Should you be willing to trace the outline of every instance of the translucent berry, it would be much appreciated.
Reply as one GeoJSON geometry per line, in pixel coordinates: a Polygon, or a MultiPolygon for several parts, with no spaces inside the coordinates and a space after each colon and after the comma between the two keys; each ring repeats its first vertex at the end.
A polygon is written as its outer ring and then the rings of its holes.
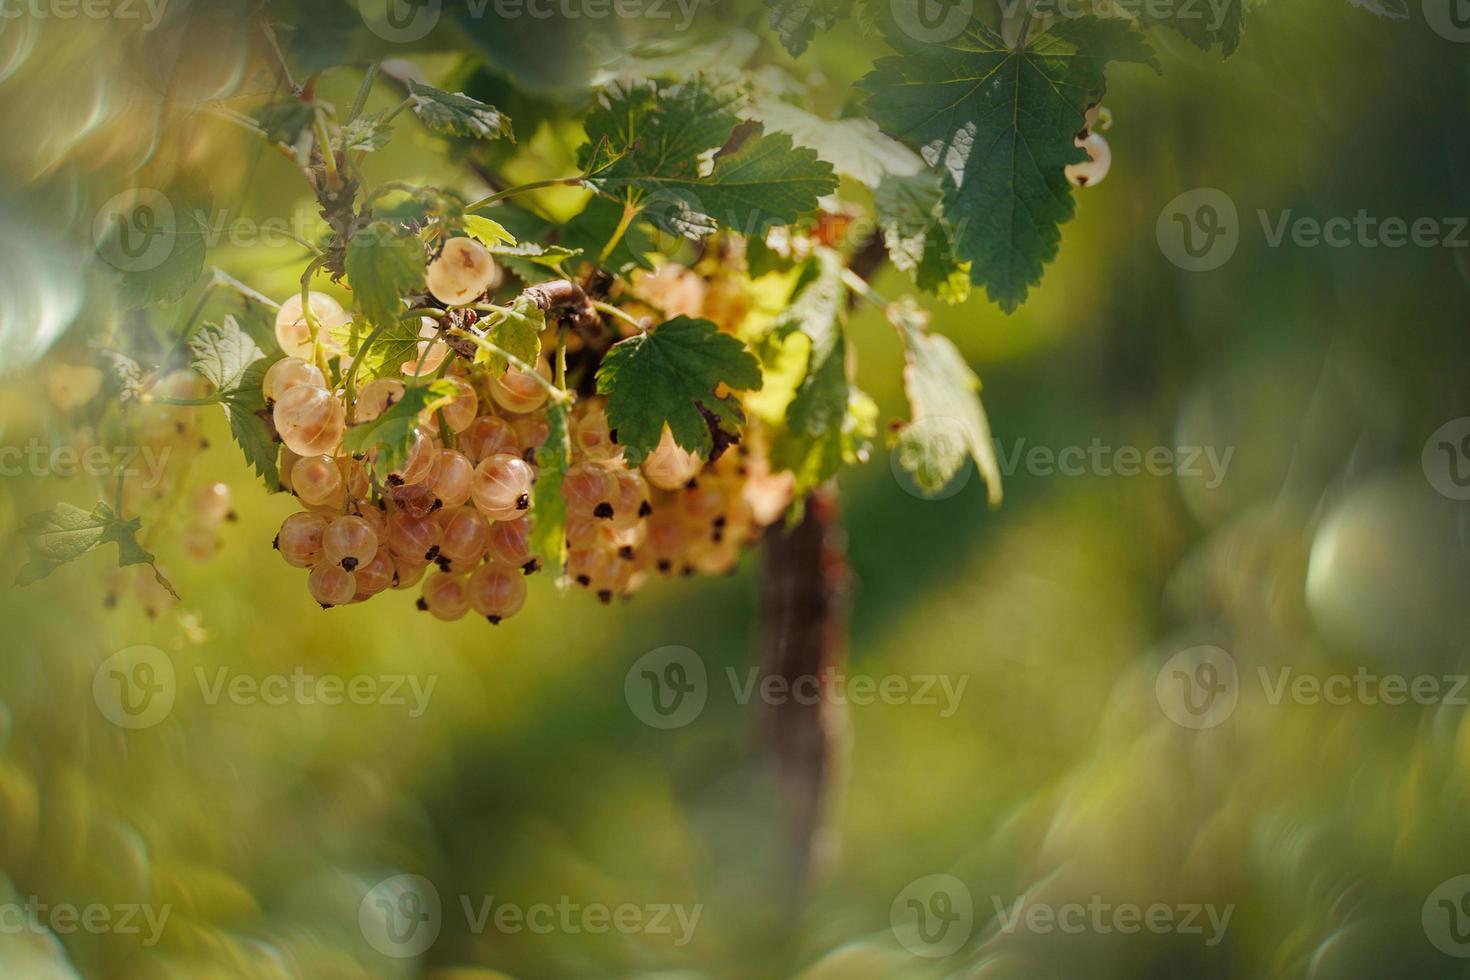
{"type": "Polygon", "coordinates": [[[487,518],[473,507],[459,507],[440,519],[441,533],[440,553],[454,561],[469,563],[478,561],[485,555],[491,532],[491,525],[487,518]]]}
{"type": "Polygon", "coordinates": [[[430,517],[415,517],[402,512],[395,512],[388,520],[388,544],[395,556],[413,562],[430,562],[438,552],[441,533],[440,525],[430,517]]]}
{"type": "Polygon", "coordinates": [[[474,502],[491,520],[512,520],[520,516],[529,508],[530,496],[534,475],[530,465],[518,456],[507,454],[498,454],[485,459],[476,467],[472,491],[474,502]]]}
{"type": "Polygon", "coordinates": [[[396,571],[392,554],[388,548],[380,546],[371,561],[357,568],[354,573],[356,577],[356,586],[358,593],[370,596],[383,592],[392,585],[396,571]]]}
{"type": "Polygon", "coordinates": [[[452,574],[440,571],[432,574],[424,581],[422,592],[422,607],[440,620],[451,621],[462,618],[468,611],[470,607],[468,576],[452,574]]]}
{"type": "Polygon", "coordinates": [[[323,537],[328,521],[319,514],[300,512],[291,515],[284,520],[274,544],[286,562],[295,567],[307,567],[320,562],[323,552],[323,537]]]}
{"type": "Polygon", "coordinates": [[[490,565],[482,565],[469,576],[468,585],[469,600],[476,613],[486,617],[494,624],[519,612],[524,603],[527,591],[525,579],[518,571],[490,565]]]}
{"type": "Polygon", "coordinates": [[[569,515],[591,517],[597,508],[604,504],[610,506],[619,489],[617,481],[606,468],[593,463],[578,463],[570,467],[564,476],[562,487],[563,496],[567,503],[569,515]]]}
{"type": "Polygon", "coordinates": [[[213,482],[200,486],[194,495],[193,506],[196,519],[205,526],[216,525],[232,515],[232,496],[229,488],[225,483],[213,482]]]}
{"type": "Polygon", "coordinates": [[[291,474],[291,483],[297,496],[309,506],[322,506],[343,499],[343,484],[342,473],[333,457],[324,455],[302,457],[294,464],[291,474]]]}
{"type": "Polygon", "coordinates": [[[703,467],[703,460],[697,455],[688,451],[677,445],[669,428],[664,426],[658,446],[644,460],[641,469],[648,483],[657,488],[665,490],[677,490],[696,477],[703,467]]]}
{"type": "Polygon", "coordinates": [[[320,369],[313,364],[298,357],[287,357],[275,362],[266,372],[262,381],[262,392],[267,401],[273,401],[292,388],[302,385],[326,388],[326,380],[320,369]]]}
{"type": "Polygon", "coordinates": [[[426,482],[444,508],[459,508],[469,500],[474,479],[475,467],[463,453],[450,449],[442,449],[435,452],[429,477],[426,482]]]}
{"type": "Polygon", "coordinates": [[[1091,186],[1101,183],[1110,169],[1111,153],[1108,143],[1100,133],[1090,132],[1087,136],[1074,141],[1076,146],[1086,150],[1088,156],[1087,160],[1068,165],[1065,169],[1065,176],[1075,186],[1091,186]]]}
{"type": "MultiPolygon", "coordinates": [[[[504,374],[489,380],[488,391],[494,401],[506,411],[519,414],[533,412],[545,404],[549,392],[544,384],[528,373],[510,367],[504,374]]],[[[546,358],[540,358],[537,365],[537,371],[545,382],[552,377],[546,358]]]]}
{"type": "Polygon", "coordinates": [[[325,562],[321,562],[313,567],[308,578],[308,588],[313,598],[324,607],[344,605],[352,601],[357,592],[356,580],[353,573],[339,566],[325,562]]]}
{"type": "Polygon", "coordinates": [[[345,410],[341,402],[325,388],[308,385],[300,385],[288,390],[277,399],[273,411],[273,422],[284,443],[294,452],[303,457],[332,453],[340,444],[345,428],[345,410]]]}
{"type": "Polygon", "coordinates": [[[461,434],[458,445],[460,449],[472,462],[477,464],[489,456],[502,453],[518,454],[520,450],[520,441],[516,430],[510,422],[497,416],[486,415],[478,418],[461,434]]]}
{"type": "Polygon", "coordinates": [[[428,266],[426,279],[429,290],[435,298],[450,306],[459,306],[467,304],[485,293],[496,284],[498,277],[497,269],[490,251],[478,241],[464,236],[447,239],[440,254],[428,266]]]}
{"type": "Polygon", "coordinates": [[[357,397],[354,407],[354,418],[357,423],[375,421],[389,408],[401,400],[405,393],[405,385],[396,379],[378,378],[363,386],[357,397]]]}
{"type": "Polygon", "coordinates": [[[379,545],[377,537],[369,523],[360,516],[348,515],[333,520],[327,527],[323,535],[323,561],[333,564],[339,564],[349,572],[373,559],[379,545]]]}
{"type": "MultiPolygon", "coordinates": [[[[289,356],[305,359],[313,359],[312,331],[303,313],[300,293],[296,292],[282,302],[275,321],[275,333],[282,350],[289,356]]],[[[310,298],[311,311],[318,322],[318,339],[325,350],[331,354],[340,353],[340,343],[331,338],[331,328],[344,326],[351,318],[334,298],[324,293],[312,292],[310,298]]]]}
{"type": "Polygon", "coordinates": [[[487,555],[490,561],[504,567],[515,568],[523,568],[532,558],[530,543],[531,523],[529,517],[522,517],[515,520],[495,522],[489,529],[487,555]]]}

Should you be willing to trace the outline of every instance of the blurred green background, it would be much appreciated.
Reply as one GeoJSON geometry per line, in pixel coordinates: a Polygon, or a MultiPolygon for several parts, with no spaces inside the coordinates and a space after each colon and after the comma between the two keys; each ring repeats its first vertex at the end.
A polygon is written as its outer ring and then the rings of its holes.
{"type": "MultiPolygon", "coordinates": [[[[1400,21],[1330,0],[1259,5],[1228,62],[1155,31],[1164,72],[1122,67],[1110,72],[1112,174],[1084,192],[1041,288],[1010,318],[978,296],[934,316],[975,367],[1002,452],[1035,446],[1201,446],[1234,451],[1224,478],[1007,473],[1005,506],[989,511],[978,480],[942,501],[907,494],[883,452],[840,484],[853,585],[848,671],[872,677],[938,675],[966,684],[957,712],[920,704],[853,705],[817,874],[799,909],[784,903],[780,801],[754,736],[755,706],[739,704],[724,676],[758,664],[758,555],[730,579],[662,582],[609,609],[536,581],[527,611],[499,630],[416,615],[409,594],[322,613],[269,546],[292,501],[260,492],[214,412],[193,477],[230,483],[239,517],[207,564],[159,548],[183,601],[154,620],[132,603],[103,608],[108,559],[95,554],[26,589],[0,590],[7,639],[0,662],[0,869],[8,903],[169,907],[159,943],[112,931],[33,931],[0,916],[0,974],[19,977],[807,977],[1445,977],[1466,975],[1470,943],[1442,937],[1465,887],[1439,906],[1440,884],[1470,871],[1470,732],[1463,695],[1427,704],[1273,702],[1261,676],[1456,675],[1470,668],[1470,505],[1435,490],[1420,456],[1433,432],[1470,412],[1466,247],[1271,247],[1257,216],[1446,218],[1466,214],[1468,50],[1431,30],[1417,5],[1400,21]],[[298,665],[315,674],[433,679],[429,707],[205,703],[194,675],[291,673],[298,665]],[[459,902],[699,906],[693,935],[474,930],[459,902]],[[669,644],[697,650],[711,677],[708,705],[691,725],[667,732],[645,725],[624,697],[624,678],[639,656],[669,644]],[[1002,928],[1021,895],[1030,903],[1230,908],[1225,934],[1002,928]],[[1239,209],[1240,247],[1217,271],[1183,272],[1160,251],[1155,224],[1171,199],[1200,186],[1222,189],[1239,209]],[[92,694],[99,665],[135,644],[165,650],[180,680],[172,712],[158,725],[130,732],[106,720],[92,694]],[[444,904],[440,936],[421,957],[387,957],[370,942],[358,914],[373,886],[402,873],[430,880],[444,904]],[[1197,730],[1171,722],[1155,683],[1169,658],[1203,643],[1227,650],[1238,670],[1238,704],[1219,724],[1197,730]],[[894,924],[894,900],[936,873],[958,878],[974,906],[956,949],[940,957],[894,924]]],[[[178,107],[249,95],[249,30],[231,7],[175,11],[194,33],[133,33],[106,21],[7,19],[0,28],[2,443],[64,438],[43,391],[49,360],[75,359],[118,314],[88,256],[91,215],[133,172],[173,154],[171,126],[200,126],[216,206],[252,220],[312,210],[297,174],[240,133],[178,107]]],[[[505,170],[516,181],[566,173],[579,131],[539,99],[607,56],[502,37],[499,50],[577,74],[504,99],[527,151],[505,170]]],[[[820,111],[839,112],[880,46],[849,23],[825,33],[798,64],[766,38],[751,60],[813,75],[820,111]]],[[[16,522],[55,501],[96,502],[90,481],[24,474],[0,480],[6,582],[25,558],[16,522]]],[[[873,309],[853,316],[859,382],[892,418],[904,416],[898,338],[873,309]]],[[[432,136],[410,126],[368,167],[373,176],[478,186],[432,136]]],[[[303,263],[300,249],[225,246],[208,259],[273,297],[289,291],[303,263]]],[[[761,11],[722,5],[700,30],[716,41],[760,24],[761,11]]],[[[408,51],[436,77],[470,78],[459,59],[408,51]]],[[[308,25],[356,15],[326,2],[294,13],[308,25]]],[[[324,80],[339,105],[351,100],[355,72],[324,80]]],[[[897,297],[908,283],[889,269],[875,286],[897,297]]],[[[570,214],[581,200],[571,192],[541,205],[570,214]]]]}

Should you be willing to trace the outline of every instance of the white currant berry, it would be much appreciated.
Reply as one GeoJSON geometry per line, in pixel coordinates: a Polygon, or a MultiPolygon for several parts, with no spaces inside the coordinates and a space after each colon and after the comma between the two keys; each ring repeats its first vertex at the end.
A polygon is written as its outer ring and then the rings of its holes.
{"type": "Polygon", "coordinates": [[[648,483],[657,488],[665,490],[678,490],[698,475],[704,465],[701,457],[682,448],[675,441],[671,431],[667,425],[663,428],[658,446],[644,460],[641,469],[648,483]]]}
{"type": "Polygon", "coordinates": [[[1075,186],[1093,186],[1102,182],[1110,169],[1111,152],[1107,142],[1100,133],[1091,132],[1084,138],[1075,140],[1075,146],[1087,150],[1088,160],[1068,165],[1065,169],[1066,178],[1075,186]]]}
{"type": "Polygon", "coordinates": [[[308,588],[313,598],[324,607],[343,605],[350,603],[357,593],[356,579],[353,573],[337,565],[326,562],[321,562],[313,567],[308,577],[308,588]]]}
{"type": "Polygon", "coordinates": [[[411,378],[432,376],[437,371],[451,351],[447,344],[441,341],[420,340],[417,345],[416,351],[413,357],[403,362],[400,370],[403,375],[411,378]]]}
{"type": "Polygon", "coordinates": [[[607,469],[592,463],[578,463],[570,467],[563,478],[562,492],[567,504],[569,515],[577,517],[591,517],[600,509],[607,509],[609,517],[613,501],[619,490],[617,481],[607,469]]]}
{"type": "Polygon", "coordinates": [[[206,561],[216,554],[220,546],[220,537],[215,529],[191,523],[181,534],[181,543],[187,555],[197,561],[206,561]]]}
{"type": "Polygon", "coordinates": [[[465,237],[454,237],[446,241],[440,254],[428,266],[426,280],[429,291],[437,299],[449,306],[462,306],[483,295],[497,283],[498,271],[490,251],[478,241],[465,237]]]}
{"type": "Polygon", "coordinates": [[[517,454],[520,448],[518,435],[511,422],[497,416],[483,415],[476,419],[460,437],[459,448],[475,464],[490,456],[502,453],[517,454]]]}
{"type": "Polygon", "coordinates": [[[380,547],[369,562],[355,569],[356,585],[359,594],[367,596],[375,595],[386,590],[392,585],[396,570],[390,550],[385,547],[380,547]]]}
{"type": "Polygon", "coordinates": [[[455,562],[471,563],[479,561],[485,555],[491,532],[491,525],[488,519],[473,507],[460,507],[450,511],[440,512],[446,515],[440,519],[441,533],[440,553],[455,562]]]}
{"type": "Polygon", "coordinates": [[[431,575],[424,581],[419,608],[426,610],[440,620],[449,621],[460,619],[470,610],[468,576],[439,571],[431,575]]]}
{"type": "Polygon", "coordinates": [[[221,482],[211,482],[200,486],[195,494],[193,502],[194,514],[198,521],[205,526],[217,525],[233,515],[231,491],[227,485],[221,482]]]}
{"type": "Polygon", "coordinates": [[[440,525],[430,516],[417,517],[401,512],[395,512],[388,519],[388,544],[395,556],[414,563],[431,561],[438,553],[441,535],[440,525]]]}
{"type": "Polygon", "coordinates": [[[297,496],[308,506],[325,506],[334,502],[343,503],[343,484],[342,473],[333,457],[325,455],[301,457],[294,465],[291,474],[291,483],[297,496]]]}
{"type": "Polygon", "coordinates": [[[462,379],[456,378],[446,378],[446,382],[454,386],[456,392],[453,399],[437,408],[427,409],[420,413],[420,419],[423,424],[436,428],[441,413],[445,424],[452,432],[459,433],[468,428],[475,420],[478,409],[478,397],[470,384],[462,379]]]}
{"type": "Polygon", "coordinates": [[[292,451],[302,456],[328,454],[338,448],[345,430],[345,410],[339,399],[325,388],[309,385],[299,385],[288,390],[277,399],[273,411],[273,419],[276,429],[282,440],[292,451]]]}
{"type": "Polygon", "coordinates": [[[610,525],[614,530],[623,531],[634,527],[652,512],[647,485],[641,475],[636,471],[624,469],[614,469],[612,473],[618,487],[612,503],[613,511],[609,517],[610,525]]]}
{"type": "Polygon", "coordinates": [[[515,432],[517,446],[524,458],[526,453],[533,452],[541,447],[549,436],[550,424],[543,414],[532,414],[517,418],[512,424],[515,432]]]}
{"type": "Polygon", "coordinates": [[[520,516],[528,509],[534,474],[529,464],[518,456],[507,454],[498,454],[484,459],[476,468],[472,489],[474,502],[486,516],[494,520],[512,520],[520,516]]]}
{"type": "Polygon", "coordinates": [[[406,390],[404,383],[396,379],[380,378],[369,382],[363,386],[354,405],[354,418],[357,423],[376,421],[388,408],[402,400],[406,390]]]}
{"type": "Polygon", "coordinates": [[[428,477],[432,468],[435,451],[432,442],[423,429],[419,428],[416,432],[408,453],[403,462],[388,473],[387,482],[392,488],[423,483],[428,477]]]}
{"type": "Polygon", "coordinates": [[[594,403],[587,408],[572,426],[571,438],[573,451],[578,457],[596,461],[611,461],[621,457],[622,451],[613,438],[607,417],[601,405],[594,403]]]}
{"type": "Polygon", "coordinates": [[[349,572],[370,561],[377,552],[379,541],[370,524],[360,516],[346,515],[331,521],[323,535],[323,561],[340,565],[349,572]]]}
{"type": "Polygon", "coordinates": [[[417,484],[388,487],[387,496],[393,505],[394,513],[401,513],[414,518],[421,518],[430,516],[442,505],[431,486],[425,481],[417,484]]]}
{"type": "Polygon", "coordinates": [[[529,517],[522,517],[516,520],[495,522],[489,529],[487,552],[488,560],[503,567],[524,569],[532,560],[530,541],[531,531],[531,523],[529,517]]]}
{"type": "Polygon", "coordinates": [[[410,590],[419,584],[429,566],[429,562],[423,561],[413,561],[406,557],[394,555],[394,576],[392,588],[396,590],[410,590]]]}
{"type": "Polygon", "coordinates": [[[321,560],[323,551],[323,537],[328,521],[317,513],[299,512],[286,517],[275,540],[275,545],[286,562],[295,567],[306,567],[316,564],[321,560]]]}
{"type": "Polygon", "coordinates": [[[527,589],[524,577],[517,571],[484,564],[474,571],[468,578],[468,594],[470,603],[474,611],[496,624],[518,612],[522,607],[526,597],[527,589]]]}
{"type": "Polygon", "coordinates": [[[326,388],[326,380],[320,369],[314,364],[296,357],[286,357],[275,362],[266,372],[262,381],[262,392],[267,401],[273,401],[292,388],[302,385],[326,388]]]}
{"type": "Polygon", "coordinates": [[[544,381],[538,381],[528,372],[523,372],[515,368],[509,368],[501,375],[490,380],[487,387],[491,398],[505,411],[520,414],[533,412],[544,405],[548,396],[548,390],[543,382],[551,381],[551,371],[545,358],[539,358],[535,370],[544,381]]]}
{"type": "MultiPolygon", "coordinates": [[[[309,360],[314,358],[311,327],[302,312],[301,297],[299,291],[286,298],[282,303],[275,320],[275,332],[278,343],[288,356],[309,360]]],[[[318,340],[325,351],[333,355],[341,352],[341,343],[331,337],[332,328],[345,326],[352,318],[334,298],[324,293],[311,292],[309,300],[312,314],[318,322],[318,340]]]]}
{"type": "Polygon", "coordinates": [[[426,481],[443,507],[452,509],[460,507],[470,499],[476,468],[463,453],[450,449],[442,449],[435,452],[430,474],[426,481]]]}

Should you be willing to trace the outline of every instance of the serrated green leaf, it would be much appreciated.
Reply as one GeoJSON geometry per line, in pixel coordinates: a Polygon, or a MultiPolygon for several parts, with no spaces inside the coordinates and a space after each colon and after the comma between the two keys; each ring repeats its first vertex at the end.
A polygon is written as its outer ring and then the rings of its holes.
{"type": "Polygon", "coordinates": [[[586,123],[587,139],[578,156],[588,185],[619,202],[642,211],[651,223],[673,234],[694,239],[710,234],[721,224],[747,235],[756,235],[773,226],[791,223],[816,206],[818,197],[836,190],[832,167],[818,160],[814,151],[796,147],[785,134],[762,135],[759,124],[739,124],[734,93],[700,78],[676,84],[650,82],[608,88],[586,123]],[[702,159],[712,150],[718,150],[710,173],[702,173],[702,159]]]}
{"type": "Polygon", "coordinates": [[[749,112],[752,118],[764,124],[768,131],[787,133],[798,146],[810,147],[822,161],[871,188],[877,187],[884,178],[890,176],[906,177],[921,171],[923,164],[918,155],[901,143],[883,133],[873,121],[862,118],[825,119],[789,102],[770,96],[753,99],[749,112]]]}
{"type": "Polygon", "coordinates": [[[384,221],[375,221],[357,233],[348,244],[346,259],[346,275],[352,287],[357,307],[371,325],[392,324],[398,319],[403,308],[401,297],[409,293],[420,292],[425,288],[426,254],[421,240],[416,236],[400,230],[384,221]]]}
{"type": "Polygon", "coordinates": [[[927,162],[946,171],[944,213],[955,229],[955,254],[970,264],[971,279],[1008,313],[1019,306],[1057,252],[1061,224],[1073,218],[1075,206],[1064,168],[1087,157],[1073,142],[1087,107],[1103,96],[1106,66],[1111,60],[1156,64],[1143,38],[1125,19],[1063,21],[1018,50],[1010,49],[994,31],[975,20],[956,38],[942,43],[925,43],[896,30],[889,38],[901,55],[880,60],[859,85],[870,93],[870,113],[884,130],[918,148],[927,162]]]}
{"type": "Polygon", "coordinates": [[[349,153],[357,151],[372,152],[383,148],[392,140],[393,127],[384,121],[386,113],[380,112],[360,115],[343,126],[337,136],[336,144],[340,151],[349,153]]]}
{"type": "Polygon", "coordinates": [[[343,351],[353,358],[356,365],[355,380],[359,384],[382,377],[401,378],[401,364],[417,357],[422,319],[399,317],[396,321],[387,325],[372,338],[372,331],[356,320],[333,327],[331,331],[332,338],[342,345],[343,351]],[[362,347],[371,337],[372,343],[366,350],[362,347]]]}
{"type": "Polygon", "coordinates": [[[413,110],[427,128],[442,135],[476,139],[514,139],[509,119],[497,109],[461,93],[449,92],[409,80],[408,85],[413,104],[413,110]]]}
{"type": "MultiPolygon", "coordinates": [[[[1243,36],[1248,0],[1228,0],[1221,8],[1211,4],[1199,9],[1170,5],[1162,6],[1145,3],[1136,7],[1136,15],[1142,25],[1168,27],[1203,51],[1219,46],[1222,58],[1228,58],[1237,48],[1243,36]]],[[[1376,0],[1349,0],[1359,6],[1377,5],[1376,0]]],[[[1407,10],[1398,15],[1387,14],[1393,19],[1407,18],[1407,10]]],[[[1392,5],[1400,0],[1387,0],[1392,5]]]]}
{"type": "Polygon", "coordinates": [[[428,384],[407,387],[404,396],[373,421],[348,427],[343,439],[343,450],[356,457],[363,457],[376,448],[377,452],[373,467],[380,479],[405,462],[421,424],[420,416],[424,411],[441,407],[454,399],[457,390],[451,381],[441,379],[428,384]]]}
{"type": "Polygon", "coordinates": [[[952,342],[943,336],[926,332],[922,316],[914,307],[894,304],[887,313],[905,341],[904,385],[911,407],[911,421],[896,434],[894,449],[901,467],[911,475],[920,490],[934,495],[942,491],[972,457],[986,485],[990,506],[997,506],[1002,500],[1001,474],[985,410],[980,399],[981,383],[952,342]]]}
{"type": "Polygon", "coordinates": [[[557,246],[543,246],[528,242],[519,245],[494,247],[490,250],[499,263],[529,285],[552,278],[563,278],[567,274],[564,265],[568,260],[581,254],[581,250],[557,246]]]}
{"type": "Polygon", "coordinates": [[[99,503],[89,512],[68,503],[58,503],[48,510],[31,515],[24,520],[21,531],[28,544],[28,560],[18,573],[16,584],[22,586],[36,582],[48,576],[57,568],[84,555],[109,542],[118,544],[119,567],[145,563],[152,565],[157,581],[177,598],[174,588],[157,570],[152,554],[141,547],[136,536],[142,525],[138,518],[125,521],[106,504],[99,503]]]}
{"type": "Polygon", "coordinates": [[[702,407],[724,431],[730,432],[744,421],[735,397],[715,395],[716,387],[722,384],[733,391],[758,390],[762,382],[759,362],[736,337],[723,333],[711,321],[680,316],[661,324],[651,332],[624,340],[611,347],[597,375],[597,391],[608,396],[606,411],[630,466],[637,466],[657,445],[666,423],[680,447],[708,456],[714,444],[702,407]]]}
{"type": "MultiPolygon", "coordinates": [[[[609,198],[598,196],[590,199],[582,211],[564,224],[559,231],[559,238],[562,246],[591,260],[596,259],[613,235],[622,215],[623,205],[609,198]]],[[[643,220],[635,220],[609,255],[605,263],[607,270],[622,274],[636,268],[652,270],[655,265],[647,256],[655,250],[651,229],[643,220]]]]}
{"type": "Polygon", "coordinates": [[[160,190],[141,188],[126,210],[115,214],[99,249],[105,260],[121,270],[121,301],[130,308],[177,302],[200,278],[205,267],[213,198],[206,182],[196,173],[184,173],[160,190]]]}
{"type": "Polygon", "coordinates": [[[498,222],[478,214],[468,214],[463,217],[463,226],[466,234],[492,249],[500,245],[517,246],[517,240],[505,227],[498,222]]]}
{"type": "MultiPolygon", "coordinates": [[[[483,336],[501,351],[512,356],[525,365],[534,366],[540,355],[540,336],[545,328],[545,314],[532,300],[523,295],[516,297],[508,315],[500,316],[483,331],[483,336]]],[[[491,371],[497,374],[507,369],[511,363],[503,354],[483,348],[477,350],[474,363],[487,365],[491,371]]]]}
{"type": "Polygon", "coordinates": [[[878,187],[874,196],[876,218],[883,233],[886,250],[895,267],[909,274],[920,288],[933,293],[949,303],[963,302],[970,292],[969,265],[956,259],[953,249],[953,231],[942,212],[943,190],[940,175],[934,171],[926,170],[909,177],[888,176],[878,187]]]}
{"type": "Polygon", "coordinates": [[[816,32],[829,30],[841,19],[851,12],[852,0],[765,0],[770,10],[769,25],[777,34],[783,45],[793,57],[801,57],[816,32]]]}
{"type": "Polygon", "coordinates": [[[550,400],[545,410],[549,436],[536,452],[537,474],[532,490],[530,515],[532,524],[530,544],[533,554],[539,556],[548,568],[558,570],[564,566],[565,543],[566,503],[561,491],[564,476],[570,465],[571,454],[566,405],[550,400]]]}
{"type": "Polygon", "coordinates": [[[205,324],[190,339],[191,367],[214,385],[216,397],[225,414],[232,434],[248,462],[271,491],[281,487],[277,465],[277,446],[264,420],[265,401],[262,390],[264,376],[273,359],[264,354],[232,316],[227,316],[221,324],[205,324]]]}

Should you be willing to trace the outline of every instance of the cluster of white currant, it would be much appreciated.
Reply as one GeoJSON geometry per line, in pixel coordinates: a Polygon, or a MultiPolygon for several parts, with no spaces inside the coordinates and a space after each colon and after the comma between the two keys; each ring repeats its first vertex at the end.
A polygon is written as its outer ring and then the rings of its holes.
{"type": "MultiPolygon", "coordinates": [[[[453,398],[424,414],[403,461],[376,480],[376,448],[360,459],[342,449],[350,409],[343,393],[330,386],[320,364],[337,359],[339,375],[347,376],[342,349],[323,343],[324,329],[344,323],[347,315],[329,295],[309,295],[315,326],[306,322],[299,297],[282,304],[275,328],[286,357],[270,367],[262,385],[280,439],[282,484],[306,507],[284,521],[274,544],[290,565],[310,569],[307,588],[323,608],[362,601],[384,591],[420,588],[419,608],[447,621],[473,612],[496,624],[520,610],[527,596],[524,577],[540,567],[532,554],[530,504],[537,473],[536,452],[550,433],[545,410],[552,387],[547,357],[530,370],[492,371],[453,355],[430,319],[416,355],[402,362],[401,378],[379,377],[355,390],[351,410],[354,425],[374,421],[406,395],[406,386],[435,375],[454,388],[453,398]]],[[[670,433],[639,467],[629,467],[598,397],[576,402],[569,423],[572,459],[561,488],[566,504],[567,579],[605,601],[635,592],[650,573],[718,573],[730,570],[757,527],[755,511],[741,494],[748,470],[744,451],[731,451],[712,464],[676,446],[670,433]]],[[[434,298],[447,307],[462,306],[486,295],[499,276],[488,250],[469,238],[450,239],[429,267],[428,286],[434,298]]]]}

